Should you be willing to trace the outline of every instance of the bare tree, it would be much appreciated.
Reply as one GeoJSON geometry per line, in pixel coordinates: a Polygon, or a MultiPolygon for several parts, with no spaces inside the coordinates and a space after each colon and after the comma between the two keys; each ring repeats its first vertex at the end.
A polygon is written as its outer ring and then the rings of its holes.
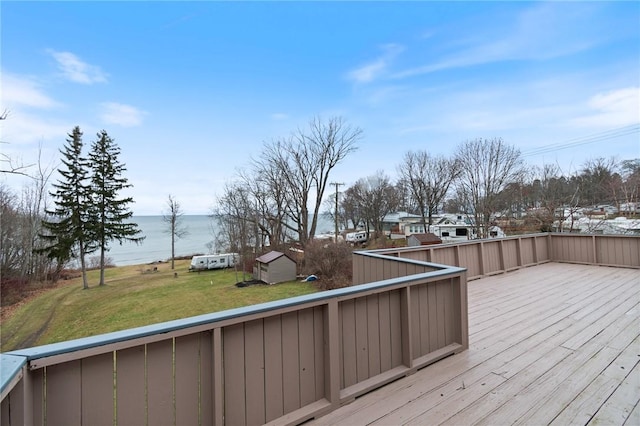
{"type": "Polygon", "coordinates": [[[235,182],[226,184],[222,195],[218,197],[217,206],[213,211],[212,216],[216,218],[219,225],[219,229],[216,238],[218,245],[227,247],[230,251],[239,253],[242,267],[243,281],[245,277],[245,265],[254,252],[253,248],[255,247],[258,236],[257,229],[255,225],[257,221],[256,212],[249,188],[242,182],[235,182]]]}
{"type": "Polygon", "coordinates": [[[323,197],[329,181],[330,172],[350,153],[357,149],[356,144],[361,137],[362,131],[349,125],[340,116],[324,121],[317,117],[312,119],[307,130],[298,129],[291,137],[277,140],[266,145],[259,160],[264,168],[277,168],[279,174],[284,180],[288,202],[287,207],[287,224],[292,223],[298,235],[299,241],[304,245],[315,233],[323,197]]]}
{"type": "MultiPolygon", "coordinates": [[[[17,160],[14,158],[3,152],[0,152],[0,163],[4,163],[0,169],[0,173],[20,175],[30,177],[26,170],[35,164],[24,164],[21,160],[17,160]]],[[[0,115],[0,121],[6,120],[10,114],[9,110],[5,109],[0,115]]],[[[0,140],[0,144],[6,144],[9,142],[1,141],[0,140]]]]}
{"type": "Polygon", "coordinates": [[[623,160],[620,165],[620,172],[623,179],[623,183],[621,189],[623,199],[625,203],[637,203],[640,195],[640,159],[633,159],[629,160],[623,160]]]}
{"type": "Polygon", "coordinates": [[[391,183],[389,177],[385,175],[383,171],[377,171],[375,175],[360,179],[356,182],[350,191],[354,200],[359,206],[365,220],[367,231],[372,227],[376,234],[380,236],[383,230],[383,220],[386,215],[396,210],[399,203],[399,197],[395,187],[391,183]]]}
{"type": "Polygon", "coordinates": [[[47,189],[50,177],[56,168],[52,165],[45,165],[42,160],[42,148],[40,147],[38,155],[38,161],[36,169],[18,195],[0,183],[0,276],[9,278],[17,276],[29,281],[40,281],[45,279],[53,263],[40,250],[43,246],[43,242],[39,235],[42,230],[41,222],[46,210],[48,197],[47,189]]]}
{"type": "Polygon", "coordinates": [[[351,225],[355,229],[364,224],[365,220],[362,208],[357,199],[357,188],[355,185],[348,188],[344,191],[344,195],[340,201],[341,209],[344,213],[347,229],[351,225]]]}
{"type": "Polygon", "coordinates": [[[447,194],[452,183],[456,180],[460,173],[459,163],[455,158],[451,159],[441,156],[431,156],[425,151],[410,151],[405,154],[403,161],[398,168],[399,175],[410,193],[411,197],[416,204],[422,217],[422,221],[425,229],[433,223],[433,214],[437,213],[447,194]]]}
{"type": "MultiPolygon", "coordinates": [[[[12,174],[25,176],[30,177],[26,170],[35,164],[24,164],[22,161],[13,159],[8,155],[4,153],[0,153],[0,163],[4,163],[0,169],[0,173],[12,174]]],[[[1,143],[7,143],[5,142],[0,142],[1,143]]]]}
{"type": "Polygon", "coordinates": [[[163,215],[162,219],[166,226],[165,232],[171,235],[171,269],[173,270],[175,266],[175,244],[176,240],[184,237],[189,234],[188,229],[184,226],[183,219],[184,214],[180,204],[177,200],[176,201],[170,193],[167,200],[167,210],[163,215]]]}
{"type": "Polygon", "coordinates": [[[459,188],[467,201],[472,207],[476,226],[481,237],[487,237],[492,215],[497,211],[498,194],[503,191],[507,184],[520,181],[525,169],[519,150],[512,146],[505,144],[502,138],[469,140],[459,145],[456,154],[461,170],[459,182],[459,188]]]}
{"type": "Polygon", "coordinates": [[[584,163],[580,174],[579,179],[582,185],[582,199],[587,203],[593,205],[604,203],[617,203],[617,190],[619,186],[619,179],[615,179],[614,172],[616,163],[614,158],[601,158],[589,159],[584,163]]]}
{"type": "Polygon", "coordinates": [[[254,212],[251,216],[256,233],[255,246],[256,252],[261,251],[265,245],[269,244],[272,248],[276,250],[283,245],[289,236],[288,230],[294,230],[286,221],[290,203],[287,191],[287,182],[281,168],[271,167],[267,164],[258,161],[253,163],[254,165],[252,172],[248,174],[243,172],[240,173],[240,178],[247,191],[247,195],[251,197],[254,212]]]}

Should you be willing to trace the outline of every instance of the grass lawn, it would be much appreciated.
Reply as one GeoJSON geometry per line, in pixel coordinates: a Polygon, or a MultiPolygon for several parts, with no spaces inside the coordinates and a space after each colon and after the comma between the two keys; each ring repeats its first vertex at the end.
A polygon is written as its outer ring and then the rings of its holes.
{"type": "Polygon", "coordinates": [[[127,266],[107,269],[105,273],[106,286],[98,287],[98,271],[88,272],[90,289],[82,290],[81,278],[70,280],[56,288],[46,291],[18,308],[11,316],[0,325],[1,339],[1,352],[89,336],[213,312],[316,292],[313,283],[290,282],[273,285],[257,285],[241,288],[236,287],[235,283],[243,279],[242,274],[231,270],[208,271],[200,273],[188,272],[189,260],[176,261],[176,270],[171,270],[170,263],[157,264],[157,272],[149,265],[127,266]]]}

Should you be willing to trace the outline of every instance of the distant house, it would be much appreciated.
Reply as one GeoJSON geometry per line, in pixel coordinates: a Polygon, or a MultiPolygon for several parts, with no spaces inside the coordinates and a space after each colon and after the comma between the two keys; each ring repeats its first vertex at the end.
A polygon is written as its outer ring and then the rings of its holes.
{"type": "Polygon", "coordinates": [[[439,237],[432,233],[421,233],[415,234],[410,235],[407,239],[407,246],[420,246],[436,244],[441,244],[442,240],[439,237]]]}
{"type": "Polygon", "coordinates": [[[254,268],[254,279],[260,280],[269,284],[273,284],[281,282],[291,281],[296,279],[296,265],[295,261],[288,257],[283,253],[275,251],[271,251],[257,258],[254,268]]]}

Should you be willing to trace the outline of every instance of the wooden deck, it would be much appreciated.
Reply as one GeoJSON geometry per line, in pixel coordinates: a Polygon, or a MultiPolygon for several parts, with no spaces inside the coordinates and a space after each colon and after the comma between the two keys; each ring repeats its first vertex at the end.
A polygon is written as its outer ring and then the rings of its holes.
{"type": "Polygon", "coordinates": [[[310,425],[465,425],[469,424],[498,425],[514,424],[537,425],[556,424],[640,425],[640,270],[554,263],[550,263],[469,282],[469,319],[470,347],[468,351],[447,358],[363,396],[327,415],[306,423],[310,425]]]}

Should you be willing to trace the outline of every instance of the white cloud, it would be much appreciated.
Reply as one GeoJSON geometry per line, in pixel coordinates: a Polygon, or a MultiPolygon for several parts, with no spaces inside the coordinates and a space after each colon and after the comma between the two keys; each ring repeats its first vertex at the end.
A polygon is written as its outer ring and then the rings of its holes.
{"type": "Polygon", "coordinates": [[[51,108],[59,105],[57,102],[48,96],[42,91],[38,82],[31,78],[13,75],[2,71],[1,76],[2,91],[1,92],[1,100],[2,108],[11,110],[18,106],[24,106],[38,108],[51,108]]]}
{"type": "Polygon", "coordinates": [[[91,65],[81,60],[79,57],[72,53],[68,52],[60,52],[52,50],[48,51],[58,64],[58,68],[62,71],[63,76],[69,80],[78,83],[84,84],[103,83],[107,82],[107,74],[101,70],[98,66],[91,65]]]}
{"type": "Polygon", "coordinates": [[[595,94],[587,102],[588,112],[584,115],[571,120],[571,124],[588,127],[616,127],[623,126],[640,122],[640,87],[629,87],[595,94]]]}
{"type": "Polygon", "coordinates": [[[101,104],[103,111],[100,116],[106,123],[119,125],[125,127],[134,127],[139,125],[142,123],[143,117],[148,113],[133,106],[129,105],[112,102],[106,102],[101,104]]]}
{"type": "Polygon", "coordinates": [[[599,43],[601,37],[607,37],[606,32],[590,31],[591,32],[580,31],[581,27],[593,17],[598,16],[595,7],[570,8],[563,4],[543,3],[527,9],[518,15],[503,23],[503,27],[491,27],[490,34],[481,34],[465,41],[466,47],[451,53],[431,63],[411,68],[395,73],[392,77],[399,79],[449,69],[512,60],[541,60],[559,57],[585,50],[599,43]]]}
{"type": "Polygon", "coordinates": [[[68,132],[71,130],[74,123],[59,120],[55,118],[42,117],[30,114],[22,110],[11,110],[7,120],[2,121],[2,141],[8,143],[8,145],[3,145],[2,149],[5,150],[14,147],[17,149],[31,144],[34,145],[40,143],[48,144],[52,141],[58,141],[63,142],[68,132]]]}
{"type": "Polygon", "coordinates": [[[285,113],[275,113],[271,114],[271,119],[276,120],[285,120],[289,118],[289,115],[285,113]]]}
{"type": "Polygon", "coordinates": [[[378,78],[385,73],[394,58],[405,49],[403,46],[396,44],[387,44],[380,47],[383,51],[382,56],[367,64],[353,70],[348,73],[348,78],[358,83],[368,83],[378,78]]]}

